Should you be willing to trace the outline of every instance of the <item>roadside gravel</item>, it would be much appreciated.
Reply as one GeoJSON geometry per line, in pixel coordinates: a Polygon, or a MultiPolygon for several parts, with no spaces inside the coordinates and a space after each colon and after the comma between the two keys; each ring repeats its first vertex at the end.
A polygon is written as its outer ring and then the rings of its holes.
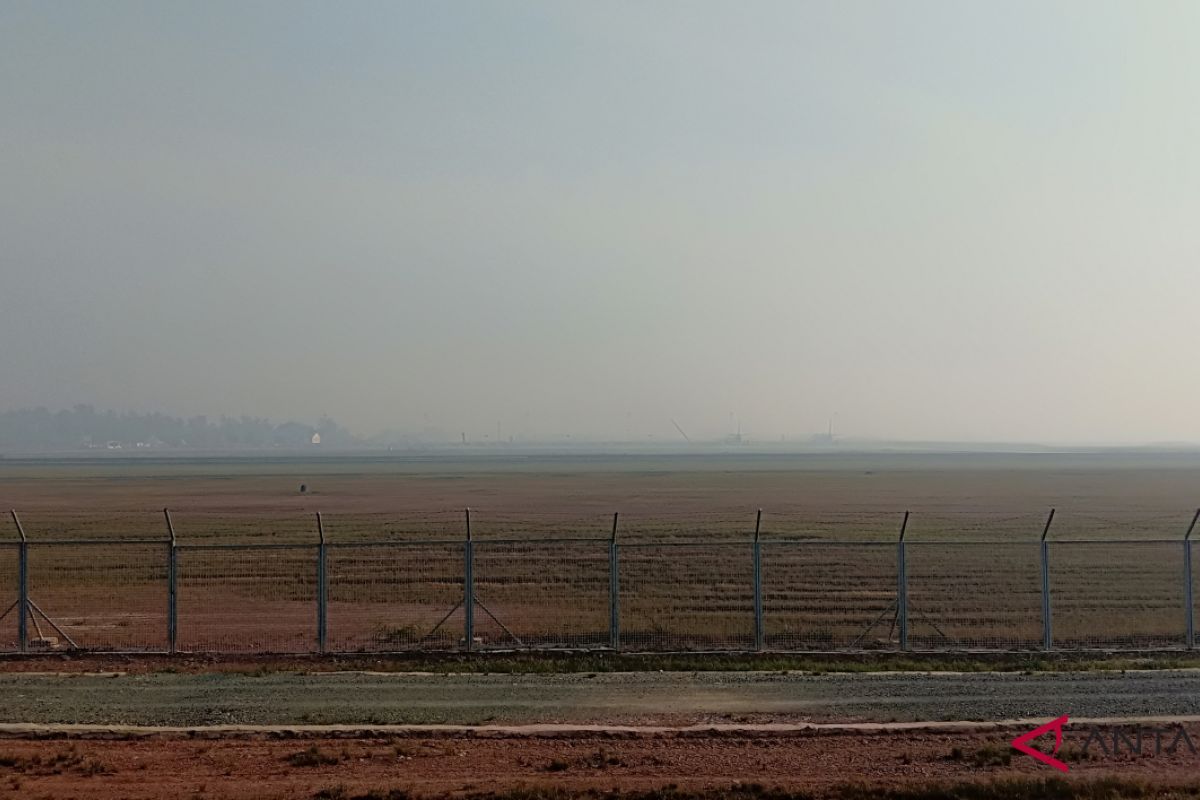
{"type": "Polygon", "coordinates": [[[589,722],[637,724],[685,724],[709,722],[995,720],[1054,717],[1065,713],[1075,717],[1162,717],[1200,714],[1200,670],[1146,672],[913,674],[899,673],[823,675],[743,672],[566,674],[562,675],[449,675],[334,673],[69,675],[0,674],[0,722],[162,725],[269,724],[446,724],[589,722]]]}

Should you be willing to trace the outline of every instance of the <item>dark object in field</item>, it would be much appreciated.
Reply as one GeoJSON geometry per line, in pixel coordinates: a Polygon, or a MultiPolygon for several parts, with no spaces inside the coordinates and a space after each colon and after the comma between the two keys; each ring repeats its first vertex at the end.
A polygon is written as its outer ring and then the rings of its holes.
{"type": "Polygon", "coordinates": [[[299,488],[299,493],[303,494],[307,493],[307,485],[305,484],[301,484],[299,488]]]}

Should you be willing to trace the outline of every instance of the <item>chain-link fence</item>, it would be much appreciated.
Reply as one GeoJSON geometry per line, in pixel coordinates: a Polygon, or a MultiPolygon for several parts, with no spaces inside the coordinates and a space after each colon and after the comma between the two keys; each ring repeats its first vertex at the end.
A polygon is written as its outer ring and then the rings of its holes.
{"type": "Polygon", "coordinates": [[[382,652],[421,649],[448,650],[463,646],[465,542],[407,541],[331,545],[326,548],[328,591],[328,649],[343,652],[382,652]]]}
{"type": "Polygon", "coordinates": [[[1186,642],[1187,634],[1184,548],[1191,545],[1176,541],[1070,541],[1050,543],[1049,548],[1054,643],[1063,648],[1096,648],[1113,649],[1182,647],[1186,642]]]}
{"type": "Polygon", "coordinates": [[[609,544],[607,540],[583,539],[534,541],[514,540],[473,542],[473,582],[474,586],[473,633],[476,645],[486,648],[557,648],[588,649],[609,645],[610,596],[609,544]]]}
{"type": "Polygon", "coordinates": [[[752,546],[750,542],[718,543],[679,541],[661,544],[638,543],[618,545],[618,562],[620,617],[620,645],[635,650],[748,650],[754,648],[755,626],[752,546]]]}
{"type": "Polygon", "coordinates": [[[262,545],[181,545],[177,547],[178,649],[186,651],[293,653],[313,651],[317,644],[317,547],[306,545],[262,545]]]}
{"type": "Polygon", "coordinates": [[[762,544],[762,579],[764,642],[767,649],[812,651],[846,649],[886,649],[898,647],[897,565],[895,544],[863,541],[839,542],[813,540],[768,542],[762,544]]]}
{"type": "Polygon", "coordinates": [[[0,543],[0,615],[0,652],[15,652],[21,647],[18,635],[18,621],[20,616],[19,557],[21,546],[16,543],[0,543]]]}
{"type": "Polygon", "coordinates": [[[168,545],[162,542],[78,541],[66,540],[59,542],[37,542],[28,544],[28,604],[31,611],[28,622],[32,645],[38,649],[56,649],[66,646],[87,650],[160,651],[167,647],[166,615],[168,600],[166,574],[168,545]]]}
{"type": "Polygon", "coordinates": [[[1042,643],[1039,545],[1035,542],[914,542],[906,543],[909,642],[915,649],[1021,649],[1040,648],[1042,643]]]}
{"type": "Polygon", "coordinates": [[[0,543],[0,652],[71,651],[262,653],[445,651],[548,649],[652,651],[881,651],[1192,648],[1198,593],[1190,539],[1200,512],[1182,537],[1164,539],[1161,522],[1179,523],[1179,515],[1142,516],[1126,539],[1114,538],[1112,520],[1102,520],[1102,536],[1084,537],[1085,523],[1063,525],[1072,538],[1051,536],[1054,517],[955,514],[929,515],[830,514],[806,525],[797,513],[736,517],[720,514],[624,521],[613,515],[534,514],[528,528],[513,516],[473,517],[469,511],[419,517],[241,518],[234,514],[118,517],[90,520],[73,513],[23,526],[14,513],[15,537],[0,543]]]}

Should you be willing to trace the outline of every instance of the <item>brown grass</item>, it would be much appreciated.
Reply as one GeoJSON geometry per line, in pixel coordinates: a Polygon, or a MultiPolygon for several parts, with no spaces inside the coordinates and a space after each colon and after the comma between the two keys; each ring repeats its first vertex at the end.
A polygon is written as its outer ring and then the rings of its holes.
{"type": "MultiPolygon", "coordinates": [[[[301,652],[315,647],[316,549],[240,551],[186,549],[187,545],[221,542],[315,543],[315,510],[322,509],[331,546],[328,564],[330,647],[341,651],[385,651],[462,646],[461,608],[434,634],[434,626],[461,598],[463,507],[472,504],[476,584],[476,633],[485,647],[596,647],[608,644],[608,537],[612,510],[620,507],[622,644],[629,649],[744,649],[753,646],[752,537],[755,507],[764,505],[763,572],[766,646],[776,650],[895,649],[896,537],[903,507],[914,509],[908,532],[910,642],[915,648],[1035,648],[1041,645],[1037,540],[1047,505],[1059,505],[1054,536],[1182,536],[1200,470],[1144,465],[1136,469],[1046,469],[774,468],[730,462],[729,469],[668,460],[654,470],[598,469],[573,462],[455,472],[447,465],[416,467],[384,462],[241,462],[144,465],[3,465],[3,505],[19,506],[32,541],[66,537],[166,537],[159,505],[171,505],[180,542],[180,647],[195,650],[301,652]],[[499,538],[541,539],[560,535],[593,537],[596,541],[571,543],[497,542],[499,538]],[[336,547],[369,539],[391,542],[387,546],[336,547]],[[946,542],[972,539],[988,541],[967,547],[946,542]]],[[[1182,545],[1054,544],[1052,559],[1056,640],[1063,646],[1179,647],[1183,634],[1182,545]]],[[[166,544],[31,547],[30,586],[35,600],[83,647],[161,650],[166,641],[166,544]]],[[[0,547],[0,596],[15,593],[15,549],[0,547]]],[[[0,650],[15,643],[11,616],[0,624],[0,650]]]]}

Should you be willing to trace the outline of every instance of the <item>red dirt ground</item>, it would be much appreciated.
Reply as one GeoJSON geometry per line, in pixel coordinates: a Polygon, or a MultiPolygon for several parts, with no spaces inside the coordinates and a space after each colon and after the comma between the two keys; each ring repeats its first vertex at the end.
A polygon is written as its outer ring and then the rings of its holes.
{"type": "MultiPolygon", "coordinates": [[[[319,791],[340,787],[346,797],[401,789],[423,796],[537,787],[627,789],[727,787],[738,782],[819,793],[849,783],[890,787],[992,780],[1004,777],[1050,778],[1060,774],[1017,755],[1009,766],[981,766],[975,762],[1008,752],[1007,738],[999,733],[744,734],[575,735],[569,738],[534,736],[420,736],[380,739],[167,738],[111,740],[0,740],[0,797],[113,798],[203,797],[208,798],[309,798],[319,791]],[[319,765],[304,765],[309,760],[328,761],[319,765]]],[[[1172,785],[1195,781],[1197,758],[1181,748],[1177,754],[1073,763],[1069,779],[1113,777],[1172,785]]]]}

